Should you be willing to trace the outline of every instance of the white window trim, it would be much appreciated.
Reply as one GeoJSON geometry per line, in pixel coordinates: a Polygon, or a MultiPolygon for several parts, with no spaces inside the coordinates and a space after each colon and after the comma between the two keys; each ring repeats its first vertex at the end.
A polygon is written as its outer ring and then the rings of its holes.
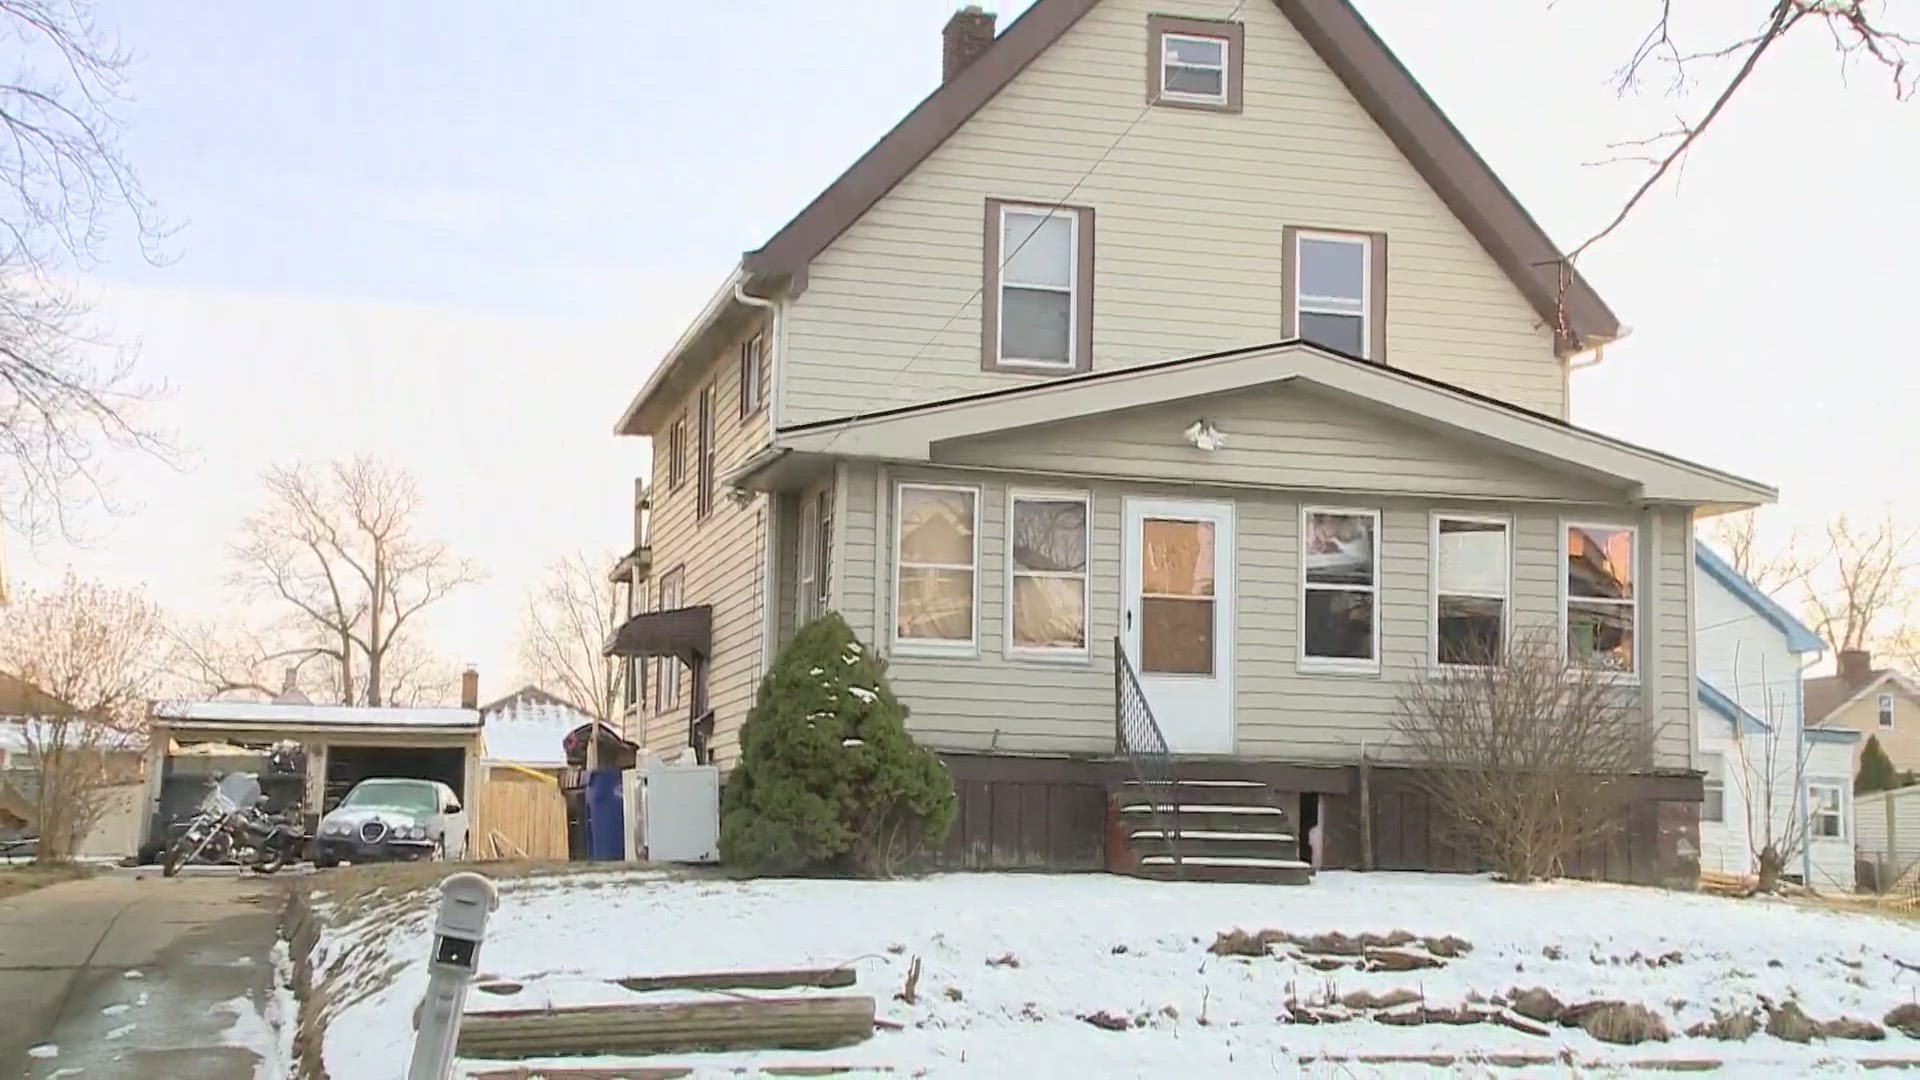
{"type": "Polygon", "coordinates": [[[995,348],[997,365],[1045,371],[1070,372],[1078,369],[1080,321],[1079,316],[1083,290],[1080,275],[1081,214],[1077,210],[1052,206],[1016,203],[1000,203],[998,223],[1002,248],[995,271],[996,305],[995,348]],[[1024,358],[1007,355],[1004,332],[1006,304],[1004,295],[1009,287],[1040,291],[1061,292],[1057,286],[1010,281],[1007,272],[1008,265],[1018,250],[1005,250],[1006,227],[1009,214],[1022,214],[1046,218],[1061,217],[1069,222],[1070,232],[1067,298],[1069,321],[1066,355],[1063,360],[1024,358]]]}
{"type": "Polygon", "coordinates": [[[1167,32],[1160,35],[1160,69],[1159,88],[1161,100],[1188,102],[1220,106],[1227,105],[1230,100],[1231,88],[1230,84],[1233,60],[1231,39],[1225,36],[1167,32]],[[1199,94],[1172,90],[1167,87],[1167,71],[1170,66],[1213,71],[1213,65],[1171,61],[1169,43],[1179,41],[1218,43],[1221,49],[1220,78],[1220,92],[1216,95],[1199,94]]]}
{"type": "Polygon", "coordinates": [[[1561,518],[1559,524],[1558,553],[1556,572],[1559,609],[1558,631],[1561,661],[1570,664],[1570,595],[1567,578],[1569,553],[1568,534],[1573,528],[1628,532],[1632,537],[1631,571],[1633,578],[1633,599],[1625,604],[1601,598],[1582,597],[1579,601],[1629,607],[1633,616],[1633,668],[1631,672],[1599,672],[1626,686],[1640,686],[1645,663],[1644,607],[1642,603],[1647,584],[1642,578],[1640,562],[1642,537],[1637,524],[1561,518]]]}
{"type": "Polygon", "coordinates": [[[1303,505],[1299,512],[1297,540],[1298,567],[1296,603],[1298,608],[1296,658],[1297,670],[1303,673],[1377,675],[1381,672],[1382,630],[1382,584],[1380,572],[1383,537],[1381,511],[1377,509],[1339,506],[1303,505]],[[1307,551],[1310,517],[1316,514],[1370,517],[1373,523],[1371,587],[1316,584],[1312,588],[1322,591],[1372,592],[1373,597],[1371,660],[1359,660],[1308,656],[1306,651],[1308,574],[1307,551]]]}
{"type": "Polygon", "coordinates": [[[807,625],[817,614],[812,610],[817,604],[818,588],[815,571],[818,539],[817,516],[817,501],[811,494],[803,495],[798,524],[799,529],[796,576],[796,628],[807,625]]]}
{"type": "Polygon", "coordinates": [[[1496,597],[1483,593],[1451,591],[1446,595],[1502,600],[1500,653],[1504,653],[1512,639],[1513,608],[1512,587],[1514,548],[1514,524],[1511,516],[1445,511],[1435,511],[1430,514],[1428,542],[1429,546],[1428,665],[1436,671],[1469,671],[1479,669],[1481,665],[1459,664],[1442,664],[1438,658],[1439,635],[1438,625],[1440,590],[1440,526],[1443,521],[1451,521],[1499,525],[1503,527],[1506,549],[1502,594],[1496,597]]]}
{"type": "Polygon", "coordinates": [[[1090,491],[1031,489],[1009,487],[1006,506],[1005,605],[1005,654],[1012,658],[1050,662],[1086,663],[1090,660],[1092,640],[1091,609],[1093,542],[1093,499],[1090,491]],[[1015,644],[1015,564],[1012,535],[1015,502],[1023,501],[1080,502],[1085,509],[1086,548],[1087,565],[1080,574],[1026,574],[1031,577],[1079,577],[1083,584],[1083,645],[1078,648],[1021,646],[1015,644]]]}
{"type": "Polygon", "coordinates": [[[1703,782],[1703,796],[1701,818],[1702,824],[1711,824],[1722,825],[1726,823],[1726,786],[1723,775],[1706,778],[1703,782]],[[1706,793],[1716,791],[1720,793],[1720,815],[1716,818],[1707,817],[1707,804],[1706,793]]]}
{"type": "MultiPolygon", "coordinates": [[[[903,655],[936,656],[978,656],[979,636],[981,580],[981,540],[980,529],[982,492],[980,486],[907,481],[899,481],[894,489],[892,549],[890,555],[892,569],[890,635],[896,652],[903,655]],[[965,641],[902,637],[899,631],[900,595],[902,577],[901,546],[903,493],[909,489],[964,492],[972,495],[973,520],[972,525],[972,596],[970,636],[965,641]]],[[[914,564],[919,567],[962,569],[958,564],[914,564]]]]}
{"type": "Polygon", "coordinates": [[[1878,714],[1877,719],[1877,730],[1894,730],[1895,704],[1895,695],[1888,693],[1878,695],[1876,706],[1878,714]]]}
{"type": "Polygon", "coordinates": [[[1294,325],[1296,336],[1304,338],[1304,314],[1321,314],[1348,317],[1358,316],[1361,320],[1360,357],[1371,360],[1374,312],[1373,279],[1374,242],[1370,235],[1307,229],[1296,230],[1293,252],[1289,253],[1294,260],[1294,325]],[[1305,272],[1303,249],[1307,240],[1343,243],[1359,246],[1362,254],[1360,309],[1357,313],[1340,306],[1348,302],[1346,298],[1310,297],[1304,290],[1305,272]]]}
{"type": "Polygon", "coordinates": [[[1851,825],[1847,782],[1829,777],[1809,777],[1806,783],[1806,798],[1807,834],[1813,842],[1842,843],[1851,839],[1851,825]],[[1813,794],[1815,788],[1830,788],[1836,793],[1835,805],[1840,827],[1838,836],[1827,836],[1817,833],[1814,823],[1818,816],[1815,811],[1817,804],[1813,794]]]}

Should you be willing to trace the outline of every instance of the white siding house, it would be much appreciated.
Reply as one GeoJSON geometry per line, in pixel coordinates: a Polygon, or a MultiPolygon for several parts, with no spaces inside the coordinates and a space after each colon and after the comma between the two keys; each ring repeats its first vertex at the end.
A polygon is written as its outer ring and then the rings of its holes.
{"type": "Polygon", "coordinates": [[[1754,872],[1757,852],[1770,841],[1787,849],[1786,875],[1805,878],[1817,890],[1853,889],[1852,752],[1858,733],[1805,729],[1802,675],[1824,649],[1821,639],[1704,545],[1696,544],[1696,647],[1700,720],[1696,728],[1706,792],[1701,824],[1701,869],[1742,875],[1754,872]],[[1807,806],[1804,828],[1795,806],[1807,806]]]}

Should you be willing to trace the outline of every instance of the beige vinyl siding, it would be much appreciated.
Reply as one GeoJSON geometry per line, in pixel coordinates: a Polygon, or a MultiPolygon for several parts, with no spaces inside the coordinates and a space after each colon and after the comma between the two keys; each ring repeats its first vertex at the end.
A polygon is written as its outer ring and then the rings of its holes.
{"type": "MultiPolygon", "coordinates": [[[[717,351],[704,377],[694,382],[655,434],[650,602],[658,599],[659,580],[677,567],[683,568],[682,603],[687,606],[706,604],[713,606],[713,653],[709,675],[709,704],[716,714],[712,747],[718,761],[729,766],[737,754],[738,729],[752,703],[761,668],[766,589],[763,553],[768,511],[766,495],[741,506],[717,480],[712,512],[704,521],[696,520],[698,482],[697,400],[700,389],[715,379],[716,476],[722,476],[768,443],[767,410],[740,418],[738,340],[717,351]],[[687,459],[681,487],[670,490],[665,446],[667,425],[684,413],[687,419],[687,459]]],[[[650,687],[652,699],[644,710],[646,748],[669,755],[687,746],[689,705],[693,691],[690,672],[681,672],[679,702],[667,713],[657,709],[659,687],[650,687]]],[[[742,339],[758,331],[748,328],[742,339]]]]}
{"type": "Polygon", "coordinates": [[[1618,495],[1595,482],[1520,460],[1490,443],[1480,447],[1415,426],[1337,394],[1299,385],[1282,384],[1048,425],[939,447],[935,459],[944,463],[1020,468],[1053,459],[1074,472],[1158,480],[1196,480],[1311,489],[1442,494],[1463,497],[1563,501],[1612,499],[1618,495]],[[1185,440],[1184,429],[1203,416],[1225,435],[1224,447],[1202,452],[1185,440]]]}
{"type": "Polygon", "coordinates": [[[1856,769],[1867,738],[1876,738],[1897,769],[1904,771],[1920,769],[1920,701],[1905,693],[1896,682],[1889,680],[1849,706],[1838,710],[1821,725],[1826,727],[1851,729],[1862,733],[1862,740],[1851,748],[1856,769]],[[1892,694],[1894,699],[1894,727],[1890,730],[1879,727],[1878,699],[1883,694],[1892,694]]]}
{"type": "Polygon", "coordinates": [[[1096,370],[1276,340],[1281,336],[1282,229],[1290,225],[1388,234],[1388,362],[1559,417],[1566,413],[1564,372],[1540,317],[1272,3],[1246,3],[1245,112],[1236,115],[1142,106],[1148,14],[1222,17],[1234,7],[1223,0],[1103,0],[819,256],[810,266],[807,290],[790,306],[782,426],[1031,381],[1031,377],[981,371],[982,238],[986,198],[1084,205],[1096,211],[1093,359],[1096,370]]]}
{"type": "MultiPolygon", "coordinates": [[[[1513,517],[1512,611],[1516,627],[1558,627],[1561,614],[1560,531],[1565,520],[1636,522],[1632,510],[1513,502],[1497,505],[1362,495],[1343,496],[1051,477],[924,467],[887,467],[882,506],[891,507],[895,482],[920,480],[980,487],[980,523],[978,656],[931,659],[892,651],[888,669],[898,696],[912,709],[909,725],[916,737],[941,749],[1041,753],[1104,753],[1113,750],[1113,641],[1118,631],[1122,514],[1126,497],[1230,500],[1236,517],[1235,750],[1241,756],[1311,762],[1352,762],[1364,740],[1382,760],[1394,760],[1392,722],[1399,686],[1426,665],[1429,647],[1429,521],[1433,510],[1497,511],[1513,517]],[[1077,664],[1006,657],[1004,523],[1009,485],[1092,492],[1090,658],[1077,664]],[[1297,669],[1299,512],[1302,503],[1380,509],[1382,668],[1378,675],[1304,675],[1297,669]]],[[[853,463],[844,489],[852,506],[846,540],[849,567],[874,566],[873,552],[882,552],[878,582],[845,583],[835,599],[857,632],[887,649],[891,630],[891,511],[875,512],[877,465],[853,463]]],[[[1691,695],[1685,683],[1687,641],[1683,634],[1662,646],[1678,654],[1649,665],[1642,690],[1658,705],[1660,767],[1684,770],[1691,760],[1691,695]]],[[[1641,607],[1642,619],[1686,619],[1687,586],[1665,563],[1641,607]]],[[[1664,514],[1662,529],[1677,534],[1684,512],[1664,514]]]]}

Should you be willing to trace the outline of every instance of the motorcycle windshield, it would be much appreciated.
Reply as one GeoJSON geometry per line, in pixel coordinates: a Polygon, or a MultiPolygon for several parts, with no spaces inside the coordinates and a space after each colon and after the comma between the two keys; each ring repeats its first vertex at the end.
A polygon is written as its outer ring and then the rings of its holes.
{"type": "Polygon", "coordinates": [[[256,774],[247,773],[234,773],[222,778],[207,799],[207,804],[220,804],[229,809],[244,809],[254,807],[260,800],[262,790],[256,774]]]}

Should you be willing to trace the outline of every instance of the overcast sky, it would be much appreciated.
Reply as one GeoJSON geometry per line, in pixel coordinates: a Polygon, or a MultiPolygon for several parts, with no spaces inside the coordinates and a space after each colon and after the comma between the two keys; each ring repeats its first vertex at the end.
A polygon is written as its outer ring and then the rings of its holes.
{"type": "MultiPolygon", "coordinates": [[[[102,17],[139,55],[126,149],[166,214],[184,226],[164,269],[124,256],[99,269],[101,308],[119,331],[143,342],[142,368],[174,388],[163,415],[194,450],[185,473],[131,460],[116,471],[127,514],[92,518],[87,542],[8,551],[16,582],[41,582],[64,567],[147,587],[165,604],[191,614],[221,607],[225,543],[256,498],[255,476],[269,462],[376,452],[413,469],[431,501],[422,527],[486,564],[492,578],[436,611],[434,643],[449,659],[480,664],[485,693],[508,690],[520,600],[545,563],[577,548],[615,549],[627,541],[626,496],[647,458],[642,442],[609,434],[616,414],[742,250],[756,246],[935,85],[948,0],[503,3],[487,0],[272,5],[235,0],[184,5],[102,0],[102,17]]],[[[1896,105],[1878,69],[1843,78],[1822,39],[1813,37],[1769,60],[1685,169],[1584,265],[1634,334],[1575,380],[1575,420],[1780,486],[1783,522],[1890,502],[1912,517],[1920,374],[1906,321],[1920,299],[1919,105],[1896,105]]],[[[1607,219],[1641,175],[1632,167],[1594,168],[1610,142],[1656,132],[1701,98],[1618,100],[1605,82],[1651,19],[1658,0],[1359,0],[1362,11],[1555,238],[1570,246],[1607,219]]],[[[1000,3],[1003,23],[1028,5],[1000,3]]]]}

